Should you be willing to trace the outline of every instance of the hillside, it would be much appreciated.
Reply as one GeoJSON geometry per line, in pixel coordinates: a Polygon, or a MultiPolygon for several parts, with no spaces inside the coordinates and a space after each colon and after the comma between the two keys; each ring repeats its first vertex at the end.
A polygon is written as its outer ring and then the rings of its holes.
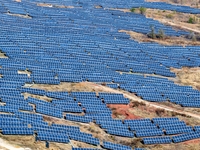
{"type": "Polygon", "coordinates": [[[0,127],[0,149],[5,150],[125,150],[198,150],[200,146],[200,85],[199,80],[200,74],[200,32],[199,28],[200,10],[195,2],[191,1],[152,0],[112,1],[108,0],[88,1],[78,0],[80,1],[26,0],[9,1],[3,0],[0,4],[0,127]]]}

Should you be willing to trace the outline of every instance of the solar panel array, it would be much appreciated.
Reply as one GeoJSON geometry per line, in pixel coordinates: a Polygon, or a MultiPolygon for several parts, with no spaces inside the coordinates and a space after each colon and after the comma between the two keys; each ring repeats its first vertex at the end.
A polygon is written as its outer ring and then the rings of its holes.
{"type": "Polygon", "coordinates": [[[114,150],[114,149],[117,150],[131,150],[131,147],[126,146],[117,144],[114,144],[110,142],[103,142],[103,146],[104,148],[114,150]]]}
{"type": "MultiPolygon", "coordinates": [[[[176,35],[178,32],[150,19],[138,14],[126,13],[116,11],[91,8],[88,14],[88,10],[75,8],[70,10],[55,8],[42,8],[35,5],[37,4],[24,1],[16,5],[22,5],[34,18],[28,19],[10,16],[6,14],[1,14],[1,27],[2,31],[1,38],[1,49],[10,59],[1,59],[2,68],[1,73],[4,77],[1,82],[6,86],[19,88],[24,82],[29,83],[58,84],[63,81],[70,82],[90,81],[99,83],[106,82],[114,88],[119,88],[136,93],[144,99],[150,101],[156,102],[169,101],[187,107],[200,107],[198,99],[200,93],[190,87],[181,87],[166,79],[151,77],[144,78],[142,75],[136,75],[120,74],[114,71],[119,71],[139,73],[155,74],[174,77],[174,73],[170,72],[170,67],[180,68],[184,66],[192,67],[199,66],[198,46],[181,47],[175,46],[164,47],[160,45],[151,43],[144,43],[140,44],[134,41],[129,40],[129,37],[123,33],[117,33],[119,29],[135,30],[135,31],[148,33],[150,24],[157,26],[156,29],[165,28],[169,34],[176,35]],[[18,74],[17,71],[26,69],[32,72],[30,78],[23,74],[18,74]],[[138,27],[130,25],[135,18],[143,18],[141,20],[136,19],[138,27]],[[12,79],[16,84],[7,81],[12,79]],[[13,30],[10,30],[10,24],[12,24],[13,30]],[[111,24],[117,20],[117,24],[111,24]],[[38,35],[43,32],[44,36],[38,35]],[[44,16],[51,16],[51,18],[47,18],[44,16]],[[79,13],[85,17],[80,17],[79,13]],[[184,93],[181,97],[179,93],[184,93]],[[56,21],[59,25],[55,26],[56,21]]],[[[115,103],[125,103],[123,101],[116,101],[115,103]]],[[[42,91],[38,91],[38,94],[43,94],[42,91]]],[[[30,110],[31,107],[22,109],[30,110]]],[[[110,103],[114,103],[112,100],[109,99],[110,103]]],[[[32,91],[32,93],[37,93],[37,91],[32,91]]]]}
{"type": "MultiPolygon", "coordinates": [[[[195,90],[190,87],[177,85],[165,78],[161,78],[149,76],[145,77],[141,74],[152,74],[161,75],[167,77],[175,77],[174,73],[170,71],[170,67],[181,68],[182,66],[193,67],[199,66],[200,62],[198,46],[188,46],[184,47],[176,46],[163,46],[153,43],[139,43],[130,39],[130,37],[124,33],[119,33],[118,30],[122,29],[131,30],[146,34],[150,32],[150,26],[154,24],[156,31],[163,28],[167,35],[178,36],[188,34],[186,31],[177,31],[156,21],[139,14],[125,13],[119,11],[106,9],[96,9],[93,5],[100,5],[108,7],[125,8],[144,6],[144,7],[176,10],[182,12],[187,12],[198,13],[199,10],[183,6],[173,6],[169,4],[161,3],[149,3],[141,0],[127,1],[83,1],[55,1],[51,0],[45,1],[35,1],[24,0],[20,3],[4,0],[0,2],[0,50],[6,54],[7,58],[0,58],[0,74],[3,76],[0,79],[0,112],[10,113],[6,115],[0,114],[0,128],[3,135],[36,135],[36,140],[68,143],[72,140],[79,141],[103,148],[116,150],[131,149],[131,147],[110,142],[101,140],[92,136],[92,134],[81,132],[79,126],[71,126],[56,124],[49,125],[43,120],[43,116],[48,116],[60,119],[87,124],[91,122],[95,123],[108,134],[128,138],[136,138],[141,137],[144,144],[162,144],[174,142],[175,143],[182,142],[187,140],[199,138],[199,126],[188,126],[177,118],[160,118],[132,120],[116,120],[112,118],[112,112],[107,106],[107,104],[129,104],[129,99],[125,98],[122,94],[104,93],[84,92],[53,92],[25,87],[25,83],[52,84],[57,85],[63,82],[77,82],[88,81],[98,83],[106,83],[107,86],[115,89],[119,88],[136,94],[145,100],[153,102],[158,102],[169,101],[185,107],[200,107],[199,99],[200,95],[199,91],[195,90]],[[36,5],[36,2],[41,2],[50,3],[56,5],[70,5],[76,7],[71,9],[66,9],[55,7],[41,7],[36,5]],[[24,99],[23,93],[26,93],[48,97],[52,99],[50,102],[31,97],[24,99]],[[32,17],[28,19],[21,17],[13,16],[10,14],[28,14],[32,17]],[[30,76],[17,72],[24,70],[30,71],[30,76]],[[130,72],[139,74],[127,74],[130,72]],[[121,75],[118,71],[124,72],[121,75]]],[[[84,148],[72,148],[75,149],[85,150],[84,148]]]]}
{"type": "Polygon", "coordinates": [[[143,140],[144,144],[170,144],[172,141],[170,137],[156,137],[154,138],[144,138],[143,140]]]}
{"type": "MultiPolygon", "coordinates": [[[[200,13],[200,10],[196,8],[192,8],[187,6],[173,5],[168,3],[162,2],[147,2],[144,0],[133,0],[123,1],[117,0],[114,2],[109,0],[107,1],[99,0],[101,1],[85,1],[81,0],[78,2],[74,0],[66,1],[62,1],[44,0],[34,0],[30,2],[40,3],[44,3],[51,4],[57,6],[62,5],[69,6],[82,7],[86,7],[91,8],[91,7],[99,5],[105,8],[120,8],[143,7],[157,9],[165,10],[169,10],[186,13],[191,13],[196,14],[200,13]]],[[[20,4],[16,3],[11,5],[12,6],[8,5],[11,3],[7,2],[4,2],[4,7],[1,6],[0,8],[1,12],[5,12],[9,10],[10,12],[15,13],[24,14],[28,12],[28,10],[23,8],[20,4]]],[[[29,0],[25,0],[28,2],[29,2],[29,0]]]]}
{"type": "MultiPolygon", "coordinates": [[[[85,123],[89,123],[95,120],[98,125],[109,134],[122,137],[134,138],[135,137],[143,137],[143,144],[162,144],[171,143],[172,141],[176,143],[192,139],[199,138],[198,125],[194,128],[186,125],[183,121],[181,121],[177,118],[153,118],[152,120],[148,119],[128,120],[123,121],[121,120],[113,120],[110,113],[110,117],[102,117],[103,116],[109,116],[106,112],[102,113],[88,113],[86,112],[84,116],[79,116],[67,114],[66,119],[68,120],[81,122],[85,123]],[[179,133],[173,133],[171,137],[167,136],[168,132],[174,129],[179,133]],[[100,115],[101,117],[95,117],[100,115]],[[87,117],[90,120],[86,120],[87,117]],[[173,136],[178,134],[178,136],[173,136]]],[[[99,139],[95,138],[90,134],[84,133],[80,131],[79,127],[73,126],[69,126],[56,124],[48,125],[48,123],[43,121],[43,117],[39,114],[35,114],[34,112],[30,113],[17,112],[13,115],[0,115],[0,129],[2,130],[2,134],[9,135],[31,135],[35,132],[37,133],[36,140],[45,141],[49,141],[65,143],[69,143],[70,140],[74,140],[83,142],[88,143],[94,145],[100,145],[99,139]],[[29,123],[32,127],[27,127],[29,123]]],[[[120,149],[122,148],[126,149],[127,147],[112,143],[104,142],[102,147],[110,149],[114,149],[116,148],[120,149]]],[[[85,92],[84,96],[91,96],[91,93],[85,92]]]]}

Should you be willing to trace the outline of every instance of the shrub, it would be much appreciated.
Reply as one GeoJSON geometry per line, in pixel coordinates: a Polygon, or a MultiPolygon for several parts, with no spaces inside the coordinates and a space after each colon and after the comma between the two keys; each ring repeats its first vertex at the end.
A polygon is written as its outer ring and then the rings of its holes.
{"type": "Polygon", "coordinates": [[[163,109],[159,109],[159,108],[155,110],[156,114],[160,117],[163,116],[161,115],[165,113],[165,110],[163,109]]]}
{"type": "Polygon", "coordinates": [[[180,1],[176,0],[173,0],[174,3],[178,3],[180,1]]]}
{"type": "Polygon", "coordinates": [[[137,139],[128,140],[124,141],[126,140],[120,141],[120,144],[129,146],[133,147],[132,146],[136,147],[139,146],[141,147],[142,144],[141,143],[142,139],[141,138],[137,138],[137,139]]]}
{"type": "Polygon", "coordinates": [[[163,29],[159,29],[158,37],[161,39],[164,39],[165,38],[165,34],[163,29]]]}
{"type": "Polygon", "coordinates": [[[148,32],[148,37],[152,38],[153,39],[157,38],[156,37],[154,26],[149,27],[151,28],[151,30],[149,34],[148,32]]]}
{"type": "Polygon", "coordinates": [[[188,23],[194,24],[195,23],[195,19],[191,17],[188,19],[188,23]]]}
{"type": "Polygon", "coordinates": [[[142,102],[134,101],[130,104],[132,104],[132,107],[145,106],[146,106],[146,104],[142,102]]]}
{"type": "Polygon", "coordinates": [[[171,14],[168,14],[167,13],[166,18],[171,19],[175,17],[171,14]]]}
{"type": "Polygon", "coordinates": [[[115,111],[112,111],[112,114],[116,117],[120,115],[121,115],[117,110],[113,110],[115,111]]]}
{"type": "Polygon", "coordinates": [[[106,86],[106,83],[104,82],[100,85],[105,86],[106,86]]]}
{"type": "Polygon", "coordinates": [[[140,13],[144,15],[146,12],[146,8],[142,7],[139,8],[140,13]]]}
{"type": "Polygon", "coordinates": [[[194,32],[191,32],[188,37],[190,39],[194,42],[195,40],[196,42],[196,36],[194,32]]]}
{"type": "Polygon", "coordinates": [[[135,8],[131,8],[130,10],[131,12],[135,12],[135,8]]]}

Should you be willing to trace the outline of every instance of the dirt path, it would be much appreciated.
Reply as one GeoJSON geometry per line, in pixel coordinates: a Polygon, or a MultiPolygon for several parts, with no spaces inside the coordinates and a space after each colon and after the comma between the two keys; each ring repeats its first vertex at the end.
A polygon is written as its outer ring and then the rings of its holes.
{"type": "Polygon", "coordinates": [[[105,91],[113,93],[119,93],[124,95],[124,97],[128,98],[133,101],[141,102],[146,104],[147,107],[152,107],[160,109],[164,109],[164,110],[178,113],[193,117],[193,118],[200,119],[200,115],[199,115],[189,112],[182,111],[175,108],[172,108],[161,104],[150,102],[143,100],[131,93],[129,93],[125,91],[120,91],[113,89],[111,89],[111,88],[100,85],[95,84],[90,82],[86,83],[88,84],[95,88],[96,89],[100,90],[101,91],[105,91]]]}
{"type": "MultiPolygon", "coordinates": [[[[200,33],[200,30],[195,29],[185,26],[175,23],[174,23],[170,21],[168,21],[164,19],[160,19],[159,21],[164,24],[166,25],[170,25],[170,26],[185,30],[191,31],[196,33],[200,33]]],[[[183,23],[182,22],[182,24],[183,24],[183,23]]]]}
{"type": "Polygon", "coordinates": [[[117,72],[125,74],[129,74],[140,75],[145,77],[149,76],[161,78],[164,78],[175,82],[176,80],[177,82],[177,78],[172,77],[168,77],[154,74],[150,74],[138,73],[131,73],[127,72],[117,71],[117,72]]]}
{"type": "Polygon", "coordinates": [[[29,148],[24,148],[17,146],[12,145],[5,140],[4,141],[1,137],[0,139],[0,150],[32,150],[29,148]]]}
{"type": "MultiPolygon", "coordinates": [[[[51,85],[35,84],[31,87],[33,88],[42,89],[48,91],[69,91],[67,92],[76,91],[94,92],[98,93],[99,92],[106,92],[123,94],[124,96],[132,101],[143,103],[147,106],[145,107],[153,107],[158,109],[162,109],[167,111],[174,112],[192,117],[200,120],[200,115],[196,114],[195,113],[182,110],[173,107],[173,108],[160,103],[150,102],[144,100],[138,97],[132,93],[130,93],[126,91],[113,89],[99,84],[97,84],[90,82],[85,82],[77,83],[76,85],[74,82],[72,87],[72,83],[64,83],[64,82],[59,85],[51,85]]],[[[176,77],[173,81],[177,80],[176,77]]]]}

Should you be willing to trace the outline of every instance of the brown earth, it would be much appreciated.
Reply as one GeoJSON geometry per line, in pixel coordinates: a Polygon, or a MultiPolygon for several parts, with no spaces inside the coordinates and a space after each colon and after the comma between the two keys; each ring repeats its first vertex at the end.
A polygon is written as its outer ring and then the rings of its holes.
{"type": "Polygon", "coordinates": [[[169,25],[175,28],[176,29],[181,29],[189,31],[194,31],[192,32],[200,33],[200,28],[199,24],[200,22],[200,15],[198,14],[191,14],[178,12],[172,11],[163,10],[153,9],[147,9],[145,15],[147,18],[151,18],[160,22],[164,24],[169,25]],[[194,18],[195,22],[194,24],[188,23],[189,17],[194,18]]]}
{"type": "Polygon", "coordinates": [[[91,86],[90,86],[83,82],[79,83],[62,82],[61,82],[59,85],[55,85],[39,84],[35,84],[31,87],[33,88],[42,89],[48,91],[66,91],[71,92],[76,91],[91,92],[95,92],[95,89],[91,86]]]}
{"type": "Polygon", "coordinates": [[[196,89],[200,90],[200,68],[198,67],[193,68],[185,67],[181,68],[183,69],[178,69],[172,68],[171,71],[175,72],[178,79],[178,82],[177,83],[184,85],[191,86],[195,89],[196,89]]]}
{"type": "MultiPolygon", "coordinates": [[[[16,147],[30,148],[32,150],[47,150],[47,148],[45,146],[45,142],[39,142],[41,141],[35,142],[35,140],[34,136],[23,136],[15,135],[17,136],[11,135],[4,135],[0,134],[0,138],[7,140],[5,141],[10,141],[8,142],[16,147]]],[[[55,143],[51,142],[50,147],[51,150],[60,150],[60,149],[65,147],[66,148],[70,149],[69,145],[67,144],[61,144],[65,146],[61,147],[60,144],[55,143]]]]}
{"type": "Polygon", "coordinates": [[[110,104],[108,105],[107,106],[112,110],[113,114],[113,118],[128,119],[139,119],[142,117],[136,116],[132,113],[131,114],[131,109],[132,109],[130,105],[110,104]]]}

